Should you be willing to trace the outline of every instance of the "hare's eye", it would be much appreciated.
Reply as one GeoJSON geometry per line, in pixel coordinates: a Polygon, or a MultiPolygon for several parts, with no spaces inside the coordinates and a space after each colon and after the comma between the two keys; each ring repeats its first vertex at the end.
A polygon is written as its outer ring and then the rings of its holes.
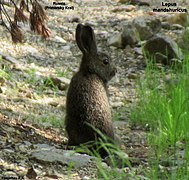
{"type": "Polygon", "coordinates": [[[109,61],[107,58],[103,60],[103,62],[106,66],[109,62],[109,61]]]}

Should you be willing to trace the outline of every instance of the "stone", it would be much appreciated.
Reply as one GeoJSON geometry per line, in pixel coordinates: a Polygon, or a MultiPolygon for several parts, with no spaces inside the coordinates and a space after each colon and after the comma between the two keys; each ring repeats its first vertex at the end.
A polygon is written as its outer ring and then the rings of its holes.
{"type": "Polygon", "coordinates": [[[4,85],[5,83],[5,78],[1,77],[0,78],[0,86],[4,85]]]}
{"type": "Polygon", "coordinates": [[[4,149],[3,152],[11,154],[14,154],[16,152],[14,150],[8,149],[4,149]]]}
{"type": "Polygon", "coordinates": [[[116,2],[123,3],[127,3],[131,0],[119,0],[116,2]]]}
{"type": "Polygon", "coordinates": [[[118,48],[122,48],[122,33],[121,33],[114,35],[109,38],[107,42],[108,47],[109,46],[113,46],[118,48]]]}
{"type": "Polygon", "coordinates": [[[67,89],[68,85],[70,84],[70,80],[64,77],[60,77],[52,76],[49,78],[52,80],[53,84],[59,88],[59,90],[63,90],[67,89]]]}
{"type": "Polygon", "coordinates": [[[151,56],[156,63],[169,64],[171,64],[171,60],[175,59],[177,60],[181,60],[183,59],[183,55],[180,48],[178,46],[176,42],[169,37],[168,36],[160,35],[156,35],[147,41],[143,47],[145,55],[150,58],[151,56]]]}
{"type": "Polygon", "coordinates": [[[1,88],[0,86],[0,93],[5,93],[2,86],[1,88]]]}
{"type": "Polygon", "coordinates": [[[185,50],[188,51],[189,51],[189,44],[188,46],[189,42],[189,27],[187,28],[182,32],[181,36],[178,36],[177,42],[179,46],[180,47],[185,50]]]}
{"type": "MultiPolygon", "coordinates": [[[[4,59],[17,66],[22,65],[21,62],[14,58],[14,57],[6,55],[0,52],[0,55],[2,59],[4,59]]],[[[29,52],[24,50],[26,49],[24,48],[23,48],[23,52],[29,52]]],[[[34,50],[36,49],[34,48],[33,48],[34,50]]],[[[29,49],[30,49],[30,48],[29,47],[29,49]]],[[[31,47],[31,49],[32,49],[32,48],[31,47]]]]}
{"type": "Polygon", "coordinates": [[[53,102],[49,102],[48,104],[54,107],[56,107],[60,104],[58,102],[52,101],[53,102]]]}
{"type": "Polygon", "coordinates": [[[127,77],[129,78],[127,79],[137,79],[139,77],[138,74],[134,73],[130,72],[132,73],[129,73],[127,77]]]}
{"type": "Polygon", "coordinates": [[[24,53],[28,53],[32,55],[35,55],[39,53],[39,50],[33,47],[30,47],[26,46],[28,47],[23,47],[22,49],[24,53]]]}
{"type": "Polygon", "coordinates": [[[87,176],[85,176],[81,179],[84,180],[90,180],[91,178],[87,176]]]}
{"type": "Polygon", "coordinates": [[[3,179],[19,179],[19,178],[15,172],[11,171],[7,171],[2,174],[3,175],[3,179]]]}
{"type": "Polygon", "coordinates": [[[162,27],[163,28],[169,30],[171,29],[171,25],[167,22],[163,22],[161,23],[162,27]]]}
{"type": "Polygon", "coordinates": [[[140,16],[142,17],[138,17],[133,20],[133,24],[137,30],[137,31],[139,35],[139,37],[141,41],[146,40],[150,38],[161,30],[161,21],[155,17],[151,16],[140,16]]]}
{"type": "Polygon", "coordinates": [[[130,45],[132,47],[134,47],[137,42],[139,41],[139,37],[137,31],[137,30],[133,24],[132,22],[128,22],[127,24],[123,26],[122,35],[122,47],[127,47],[125,46],[130,45]]]}
{"type": "Polygon", "coordinates": [[[169,16],[166,17],[166,21],[170,24],[180,24],[180,25],[185,27],[189,25],[189,15],[186,11],[186,13],[174,13],[173,15],[169,16]]]}
{"type": "Polygon", "coordinates": [[[171,26],[171,30],[181,30],[185,28],[181,25],[179,24],[174,24],[171,26]]]}
{"type": "Polygon", "coordinates": [[[121,107],[125,104],[122,102],[113,102],[112,104],[112,108],[116,108],[121,107]]]}
{"type": "Polygon", "coordinates": [[[14,3],[8,0],[4,0],[0,2],[0,4],[2,4],[8,6],[14,6],[14,3]]]}
{"type": "Polygon", "coordinates": [[[115,151],[115,155],[112,155],[112,157],[108,156],[104,159],[104,161],[108,166],[113,167],[114,167],[116,163],[116,167],[121,168],[123,168],[123,166],[127,166],[127,164],[131,164],[129,162],[129,158],[128,154],[127,154],[122,151],[115,151]],[[114,158],[114,162],[113,163],[111,158],[114,158]]]}
{"type": "Polygon", "coordinates": [[[131,0],[131,2],[130,3],[135,5],[144,6],[150,6],[150,0],[131,0]]]}
{"type": "Polygon", "coordinates": [[[94,27],[98,27],[99,25],[97,22],[93,21],[89,21],[85,23],[87,24],[85,25],[93,26],[94,27]]]}
{"type": "Polygon", "coordinates": [[[66,51],[70,51],[71,47],[70,45],[65,45],[67,46],[63,46],[62,49],[66,51]]]}
{"type": "Polygon", "coordinates": [[[80,21],[80,18],[78,17],[71,17],[73,18],[69,18],[68,21],[72,23],[76,22],[77,23],[81,22],[80,21]]]}
{"type": "Polygon", "coordinates": [[[138,34],[137,30],[133,24],[133,22],[131,21],[129,21],[125,23],[122,28],[122,32],[112,36],[108,39],[107,45],[109,46],[113,46],[119,48],[124,48],[128,45],[132,47],[134,47],[139,41],[140,40],[138,34]]]}
{"type": "MultiPolygon", "coordinates": [[[[134,50],[135,54],[137,55],[141,55],[144,54],[142,52],[142,48],[140,47],[135,47],[134,50]]],[[[143,57],[144,56],[142,56],[142,57],[143,57]]]]}
{"type": "Polygon", "coordinates": [[[66,39],[65,41],[62,37],[56,36],[55,35],[54,39],[56,42],[61,43],[66,43],[66,39]]]}
{"type": "Polygon", "coordinates": [[[28,149],[28,146],[24,145],[20,145],[19,148],[20,152],[27,153],[28,149]]]}
{"type": "Polygon", "coordinates": [[[130,124],[129,123],[125,121],[114,121],[113,123],[114,127],[122,127],[120,128],[126,127],[130,124]]]}
{"type": "Polygon", "coordinates": [[[72,167],[77,168],[79,168],[83,167],[88,166],[88,162],[89,163],[95,158],[84,154],[80,154],[75,152],[71,150],[67,150],[57,149],[54,147],[47,146],[46,148],[42,148],[34,150],[31,154],[31,158],[36,160],[37,161],[44,163],[58,163],[64,165],[68,165],[66,166],[72,165],[72,167]]]}
{"type": "Polygon", "coordinates": [[[133,5],[125,5],[127,6],[122,6],[114,8],[112,11],[113,12],[119,12],[123,11],[128,12],[135,11],[136,9],[137,8],[133,5]]]}

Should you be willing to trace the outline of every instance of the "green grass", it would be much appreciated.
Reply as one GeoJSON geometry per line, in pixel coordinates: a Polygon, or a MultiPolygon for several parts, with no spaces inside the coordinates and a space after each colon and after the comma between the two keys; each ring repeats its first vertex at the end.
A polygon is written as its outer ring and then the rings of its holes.
{"type": "Polygon", "coordinates": [[[162,70],[157,69],[153,63],[149,62],[148,61],[146,70],[145,77],[141,78],[139,83],[137,92],[139,99],[136,105],[133,109],[131,115],[131,122],[139,124],[148,125],[151,130],[149,136],[149,142],[155,154],[156,158],[151,165],[151,172],[150,177],[153,177],[153,179],[185,179],[189,178],[189,174],[187,168],[189,161],[189,157],[188,153],[189,149],[189,140],[188,142],[189,134],[189,57],[187,54],[183,63],[181,70],[175,66],[169,69],[168,72],[163,67],[162,70]],[[159,166],[162,162],[162,160],[167,162],[171,162],[170,169],[176,168],[174,170],[170,170],[166,172],[161,173],[159,166]],[[179,160],[179,154],[183,148],[184,150],[183,154],[185,160],[179,160]],[[169,80],[166,79],[168,73],[169,75],[169,80]],[[183,161],[181,165],[179,165],[179,161],[183,161]],[[181,143],[181,147],[177,146],[181,143]]]}
{"type": "Polygon", "coordinates": [[[98,179],[110,180],[112,179],[123,180],[127,178],[127,177],[132,175],[125,172],[125,167],[131,167],[128,156],[126,153],[121,150],[118,144],[112,142],[112,140],[107,137],[103,134],[100,131],[89,124],[88,125],[96,131],[99,136],[98,141],[87,142],[79,147],[76,148],[76,152],[83,153],[96,157],[95,160],[96,161],[97,173],[98,179]],[[101,157],[100,152],[102,152],[102,149],[104,153],[104,149],[108,154],[108,155],[105,159],[106,165],[101,157]],[[108,163],[109,167],[107,165],[108,163]]]}
{"type": "Polygon", "coordinates": [[[104,142],[107,140],[105,136],[101,134],[102,138],[103,139],[99,139],[99,142],[96,141],[95,143],[91,142],[81,146],[81,147],[76,149],[76,152],[85,153],[86,153],[97,158],[95,158],[97,170],[97,175],[98,179],[110,180],[112,179],[123,180],[132,175],[125,172],[125,167],[131,167],[127,154],[122,151],[116,144],[108,143],[110,142],[104,142]],[[102,148],[106,150],[106,153],[107,151],[109,155],[105,160],[106,163],[104,163],[104,160],[100,157],[99,150],[103,149],[102,148]],[[94,145],[94,143],[97,148],[95,151],[93,148],[93,151],[90,147],[94,145]],[[108,167],[107,165],[108,163],[108,167]]]}
{"type": "Polygon", "coordinates": [[[55,74],[59,77],[67,77],[71,71],[70,68],[66,68],[64,69],[57,69],[55,74]]]}
{"type": "Polygon", "coordinates": [[[2,69],[0,69],[0,78],[10,79],[11,77],[10,71],[9,73],[6,69],[6,65],[5,67],[4,65],[2,69]]]}
{"type": "Polygon", "coordinates": [[[61,115],[57,116],[56,116],[53,114],[48,113],[48,114],[37,115],[32,112],[30,113],[29,113],[26,115],[25,115],[24,119],[28,121],[31,121],[32,123],[40,125],[42,127],[49,127],[58,128],[62,128],[63,124],[64,126],[64,121],[63,117],[59,116],[61,115]]]}
{"type": "Polygon", "coordinates": [[[45,90],[52,89],[54,92],[55,95],[58,90],[58,87],[54,85],[54,83],[50,77],[46,77],[40,76],[37,75],[37,69],[33,68],[31,68],[26,71],[26,72],[28,76],[27,77],[25,81],[26,84],[30,84],[29,85],[34,87],[35,89],[36,87],[37,92],[39,95],[43,94],[44,89],[45,90]]]}
{"type": "Polygon", "coordinates": [[[57,128],[61,128],[63,126],[64,122],[63,118],[58,116],[57,117],[53,115],[46,115],[42,116],[37,120],[43,124],[45,123],[49,123],[49,125],[51,125],[53,127],[57,128]]]}
{"type": "Polygon", "coordinates": [[[178,41],[180,47],[186,51],[189,51],[189,45],[188,47],[189,41],[189,28],[185,28],[185,30],[184,30],[182,35],[181,36],[178,41]]]}

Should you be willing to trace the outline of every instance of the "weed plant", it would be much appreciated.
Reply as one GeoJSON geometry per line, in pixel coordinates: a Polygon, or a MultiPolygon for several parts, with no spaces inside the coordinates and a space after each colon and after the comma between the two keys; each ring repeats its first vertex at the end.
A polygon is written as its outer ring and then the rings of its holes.
{"type": "Polygon", "coordinates": [[[125,172],[125,167],[127,167],[131,168],[131,165],[129,161],[128,155],[121,150],[117,144],[113,143],[110,143],[113,141],[104,135],[97,129],[89,125],[92,128],[99,134],[99,138],[98,141],[87,142],[87,143],[82,145],[76,149],[76,152],[83,153],[85,153],[94,157],[95,157],[96,164],[98,172],[97,175],[99,180],[100,179],[109,180],[114,179],[121,180],[126,179],[132,175],[125,172]],[[107,152],[108,156],[103,159],[99,153],[103,151],[102,150],[107,152]],[[108,166],[103,162],[105,162],[110,166],[108,166]]]}
{"type": "Polygon", "coordinates": [[[9,72],[7,71],[6,66],[3,66],[0,70],[0,78],[9,79],[11,78],[11,76],[9,72]]]}
{"type": "Polygon", "coordinates": [[[131,115],[131,119],[132,123],[136,123],[150,126],[149,143],[155,155],[155,159],[151,162],[151,170],[150,177],[153,179],[189,179],[188,167],[189,159],[189,112],[189,55],[186,54],[183,62],[182,63],[182,67],[176,65],[167,69],[166,68],[158,69],[156,65],[151,61],[147,60],[147,66],[145,76],[141,78],[138,84],[137,93],[139,100],[137,103],[136,107],[133,108],[131,115]],[[161,172],[159,167],[166,161],[168,165],[167,171],[161,172]]]}

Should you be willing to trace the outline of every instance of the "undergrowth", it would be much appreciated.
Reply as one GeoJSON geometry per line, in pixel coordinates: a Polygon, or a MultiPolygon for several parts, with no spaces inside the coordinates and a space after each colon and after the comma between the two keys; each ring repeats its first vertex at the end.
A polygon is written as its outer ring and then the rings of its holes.
{"type": "Polygon", "coordinates": [[[84,144],[79,147],[77,147],[76,152],[83,153],[85,153],[94,157],[95,157],[96,164],[98,172],[97,175],[98,179],[110,180],[113,179],[122,180],[132,176],[132,174],[126,172],[126,168],[125,167],[131,168],[131,165],[127,154],[120,149],[119,145],[114,142],[110,139],[104,135],[97,129],[90,125],[89,126],[94,129],[99,136],[98,141],[94,141],[88,142],[84,144]],[[105,158],[101,156],[105,152],[109,155],[105,157],[105,158]]]}
{"type": "Polygon", "coordinates": [[[148,125],[150,128],[149,139],[149,143],[155,155],[155,159],[149,160],[151,167],[151,172],[149,176],[155,179],[188,179],[189,177],[188,169],[187,169],[189,161],[189,143],[188,139],[189,131],[189,55],[186,55],[182,64],[182,68],[176,65],[170,68],[170,67],[166,69],[166,67],[159,69],[152,61],[148,61],[145,76],[141,78],[138,84],[137,93],[139,100],[136,105],[133,109],[131,115],[131,122],[135,124],[143,124],[144,126],[148,125]],[[160,166],[164,166],[165,160],[167,164],[168,162],[168,167],[165,172],[162,173],[160,166]]]}

